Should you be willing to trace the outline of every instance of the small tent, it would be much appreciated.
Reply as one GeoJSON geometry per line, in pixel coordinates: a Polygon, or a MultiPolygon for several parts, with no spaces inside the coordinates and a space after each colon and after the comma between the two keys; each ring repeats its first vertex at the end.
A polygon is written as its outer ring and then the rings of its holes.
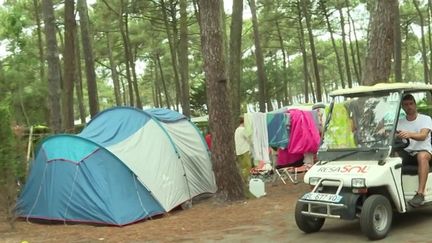
{"type": "Polygon", "coordinates": [[[150,109],[144,111],[129,107],[116,107],[101,112],[89,122],[84,130],[79,135],[55,135],[44,140],[38,148],[25,186],[18,200],[17,211],[19,216],[29,218],[125,225],[159,214],[167,212],[198,195],[205,193],[214,193],[217,189],[207,146],[197,128],[185,117],[177,112],[165,109],[150,109]]]}

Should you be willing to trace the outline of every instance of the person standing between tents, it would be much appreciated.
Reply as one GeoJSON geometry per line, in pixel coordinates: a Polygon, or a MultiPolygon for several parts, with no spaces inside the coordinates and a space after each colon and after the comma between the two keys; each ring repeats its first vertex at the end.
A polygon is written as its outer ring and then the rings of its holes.
{"type": "Polygon", "coordinates": [[[235,133],[235,148],[237,157],[237,161],[240,171],[240,175],[241,175],[244,182],[247,183],[250,169],[251,169],[251,154],[250,149],[251,145],[247,136],[246,135],[244,124],[244,118],[240,116],[239,126],[236,128],[235,133]]]}

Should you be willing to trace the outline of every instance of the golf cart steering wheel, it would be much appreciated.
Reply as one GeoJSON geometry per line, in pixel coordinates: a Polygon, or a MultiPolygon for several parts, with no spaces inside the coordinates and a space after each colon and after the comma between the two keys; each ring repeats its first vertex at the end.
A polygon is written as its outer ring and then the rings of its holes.
{"type": "Polygon", "coordinates": [[[409,146],[410,142],[409,139],[404,139],[397,137],[396,136],[393,142],[393,148],[397,150],[403,149],[409,146]]]}

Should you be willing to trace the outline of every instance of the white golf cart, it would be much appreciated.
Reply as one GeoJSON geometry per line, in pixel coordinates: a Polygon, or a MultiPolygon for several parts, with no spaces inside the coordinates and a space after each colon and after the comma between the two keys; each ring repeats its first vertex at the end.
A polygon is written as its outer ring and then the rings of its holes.
{"type": "MultiPolygon", "coordinates": [[[[318,162],[305,174],[304,181],[312,186],[312,191],[305,194],[298,199],[295,211],[295,218],[298,228],[306,233],[318,232],[323,225],[326,218],[333,218],[349,220],[359,219],[362,232],[371,240],[383,239],[388,234],[393,218],[393,212],[404,213],[414,209],[407,203],[416,193],[418,183],[417,166],[402,166],[402,160],[394,151],[398,149],[403,149],[405,143],[397,140],[394,136],[399,118],[405,114],[400,110],[401,98],[404,93],[411,93],[416,99],[419,112],[424,114],[431,97],[432,85],[400,83],[387,83],[371,86],[364,86],[347,89],[338,90],[331,93],[332,100],[327,117],[322,144],[318,153],[318,162]]],[[[425,205],[432,202],[432,173],[429,173],[426,188],[425,205]]]]}

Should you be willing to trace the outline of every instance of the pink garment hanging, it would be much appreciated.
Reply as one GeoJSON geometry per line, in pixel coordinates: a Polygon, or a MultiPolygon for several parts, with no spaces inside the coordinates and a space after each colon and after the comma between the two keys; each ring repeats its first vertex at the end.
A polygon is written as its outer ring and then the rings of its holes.
{"type": "Polygon", "coordinates": [[[280,166],[288,165],[298,161],[303,158],[304,153],[315,153],[318,151],[320,140],[320,136],[312,115],[310,111],[304,111],[296,109],[287,110],[289,111],[291,119],[290,138],[289,144],[286,149],[280,149],[278,153],[278,157],[277,164],[280,166]]]}

